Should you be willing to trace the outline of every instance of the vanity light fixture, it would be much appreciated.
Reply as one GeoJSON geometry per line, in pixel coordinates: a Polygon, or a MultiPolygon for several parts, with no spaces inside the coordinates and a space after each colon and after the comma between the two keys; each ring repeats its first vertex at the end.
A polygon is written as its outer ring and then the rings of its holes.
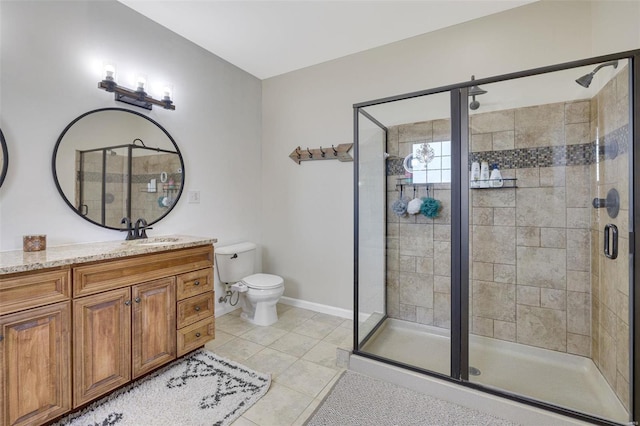
{"type": "Polygon", "coordinates": [[[139,76],[136,80],[137,89],[133,90],[120,86],[116,83],[115,76],[115,67],[112,65],[105,65],[105,72],[103,80],[98,83],[98,88],[115,94],[115,101],[120,101],[152,111],[152,105],[157,105],[170,110],[176,110],[171,99],[171,89],[165,89],[163,99],[159,100],[153,98],[146,93],[144,87],[147,79],[143,76],[139,76]]]}

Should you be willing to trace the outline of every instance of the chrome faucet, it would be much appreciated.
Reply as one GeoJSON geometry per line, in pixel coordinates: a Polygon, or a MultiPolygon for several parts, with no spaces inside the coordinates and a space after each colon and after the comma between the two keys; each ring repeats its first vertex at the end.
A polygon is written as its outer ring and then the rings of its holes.
{"type": "Polygon", "coordinates": [[[151,229],[153,228],[147,226],[147,221],[143,218],[138,218],[135,224],[134,232],[135,236],[134,237],[135,239],[142,238],[147,238],[146,231],[146,229],[151,229]]]}
{"type": "Polygon", "coordinates": [[[136,234],[134,234],[134,230],[131,223],[130,219],[127,217],[123,217],[121,221],[121,224],[125,224],[126,228],[121,230],[121,231],[125,232],[126,230],[127,234],[126,240],[131,240],[136,239],[136,234]]]}

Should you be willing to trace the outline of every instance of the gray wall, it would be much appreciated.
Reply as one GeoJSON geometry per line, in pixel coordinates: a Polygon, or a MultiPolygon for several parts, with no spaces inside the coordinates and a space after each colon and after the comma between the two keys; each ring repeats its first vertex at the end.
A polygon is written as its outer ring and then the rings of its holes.
{"type": "MultiPolygon", "coordinates": [[[[299,166],[286,157],[296,146],[323,147],[352,140],[352,104],[379,98],[468,80],[473,73],[479,78],[621,51],[640,48],[640,31],[637,25],[640,14],[640,2],[564,2],[542,1],[469,22],[265,80],[263,84],[263,208],[262,218],[263,240],[268,249],[263,259],[266,270],[284,275],[287,280],[285,296],[346,309],[352,307],[353,211],[352,165],[348,163],[326,162],[308,162],[299,166]]],[[[541,98],[535,103],[546,103],[541,98]]]]}

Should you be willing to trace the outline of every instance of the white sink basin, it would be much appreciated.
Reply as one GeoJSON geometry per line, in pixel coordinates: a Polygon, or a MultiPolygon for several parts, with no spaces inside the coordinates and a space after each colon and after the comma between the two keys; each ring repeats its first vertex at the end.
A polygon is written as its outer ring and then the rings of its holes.
{"type": "Polygon", "coordinates": [[[178,242],[180,238],[172,237],[150,237],[152,238],[140,239],[126,241],[122,244],[136,246],[159,246],[166,245],[172,243],[178,242]]]}

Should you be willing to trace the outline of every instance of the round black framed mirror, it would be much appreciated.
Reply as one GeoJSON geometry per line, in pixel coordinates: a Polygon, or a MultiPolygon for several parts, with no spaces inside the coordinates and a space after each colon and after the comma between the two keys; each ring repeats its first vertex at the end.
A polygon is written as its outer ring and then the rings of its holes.
{"type": "Polygon", "coordinates": [[[142,217],[150,225],[159,221],[171,211],[181,196],[184,185],[184,162],[178,147],[171,135],[157,122],[137,112],[120,108],[104,108],[87,112],[74,119],[61,133],[54,148],[52,160],[53,177],[59,193],[76,214],[99,226],[111,229],[126,229],[121,222],[125,216],[133,222],[142,217]]]}
{"type": "Polygon", "coordinates": [[[1,129],[0,130],[0,187],[1,187],[5,179],[7,173],[8,165],[8,151],[5,138],[1,129]]]}

